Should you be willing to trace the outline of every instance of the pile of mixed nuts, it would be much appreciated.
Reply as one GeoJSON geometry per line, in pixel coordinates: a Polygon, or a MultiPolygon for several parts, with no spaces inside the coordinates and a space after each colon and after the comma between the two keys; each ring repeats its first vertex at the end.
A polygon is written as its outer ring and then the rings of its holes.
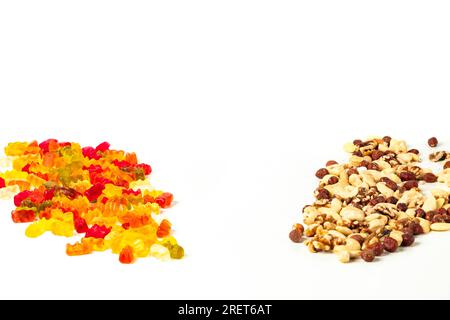
{"type": "MultiPolygon", "coordinates": [[[[302,242],[303,234],[308,238],[305,242],[311,252],[334,252],[342,263],[348,262],[353,258],[360,257],[369,263],[385,252],[395,252],[400,245],[406,247],[414,244],[414,236],[432,231],[450,231],[450,192],[441,188],[432,190],[430,195],[425,195],[419,188],[420,184],[441,182],[450,187],[450,152],[439,151],[430,155],[430,161],[445,161],[443,171],[436,176],[432,171],[419,166],[420,158],[418,149],[408,149],[406,142],[386,136],[382,138],[373,138],[366,141],[358,140],[345,144],[344,150],[351,154],[348,163],[340,164],[332,160],[327,162],[325,167],[318,170],[315,175],[320,180],[318,188],[314,192],[315,199],[314,203],[303,208],[304,222],[306,229],[300,224],[295,224],[288,237],[295,242],[302,242]]],[[[438,140],[433,137],[428,140],[429,147],[438,146],[438,140]]]]}

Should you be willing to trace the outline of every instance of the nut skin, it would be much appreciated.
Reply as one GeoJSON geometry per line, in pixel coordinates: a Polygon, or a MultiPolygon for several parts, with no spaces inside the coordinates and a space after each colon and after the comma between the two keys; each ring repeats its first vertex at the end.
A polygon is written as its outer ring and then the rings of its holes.
{"type": "Polygon", "coordinates": [[[423,180],[428,183],[433,183],[437,182],[438,178],[437,176],[432,173],[427,173],[423,175],[423,180]]]}
{"type": "Polygon", "coordinates": [[[390,143],[392,139],[390,136],[385,136],[381,139],[388,144],[390,144],[390,143]]]}
{"type": "Polygon", "coordinates": [[[367,167],[368,171],[369,170],[381,171],[381,169],[377,163],[369,163],[367,167]]]}
{"type": "Polygon", "coordinates": [[[335,184],[340,180],[335,176],[333,176],[328,179],[328,184],[331,185],[335,184]]]}
{"type": "Polygon", "coordinates": [[[407,171],[402,171],[404,172],[401,172],[399,176],[402,181],[416,180],[416,176],[411,172],[407,171]]]}
{"type": "Polygon", "coordinates": [[[433,223],[445,222],[445,217],[442,215],[438,213],[438,214],[433,215],[432,219],[431,220],[432,224],[433,223]]]}
{"type": "Polygon", "coordinates": [[[361,257],[364,261],[368,262],[372,262],[375,258],[375,255],[372,250],[368,249],[361,251],[361,257]]]}
{"type": "Polygon", "coordinates": [[[408,247],[406,246],[411,246],[414,242],[415,240],[413,234],[408,232],[405,232],[402,236],[402,242],[401,246],[408,247]]]}
{"type": "Polygon", "coordinates": [[[418,155],[420,154],[419,150],[415,149],[412,149],[408,150],[408,153],[412,153],[418,155]]]}
{"type": "Polygon", "coordinates": [[[379,150],[374,150],[371,155],[372,160],[374,160],[374,161],[379,159],[384,156],[384,152],[383,152],[379,150]]]}
{"type": "Polygon", "coordinates": [[[435,211],[428,211],[430,212],[426,212],[425,219],[431,221],[433,220],[433,217],[438,213],[435,211]]]}
{"type": "Polygon", "coordinates": [[[418,181],[414,180],[408,180],[410,181],[406,181],[403,186],[406,190],[410,190],[414,188],[418,188],[418,181]]]}
{"type": "Polygon", "coordinates": [[[395,204],[397,204],[398,200],[396,197],[392,196],[386,199],[387,204],[388,203],[395,204]]]}
{"type": "Polygon", "coordinates": [[[385,183],[387,187],[394,191],[396,191],[398,188],[397,184],[392,180],[386,177],[383,177],[379,180],[384,183],[385,183]]]}
{"type": "Polygon", "coordinates": [[[378,196],[370,200],[369,203],[370,205],[374,206],[379,203],[385,203],[386,201],[385,197],[381,195],[379,196],[378,196]]]}
{"type": "Polygon", "coordinates": [[[363,160],[359,165],[361,167],[366,167],[366,169],[369,165],[369,162],[367,160],[363,160]]]}
{"type": "Polygon", "coordinates": [[[423,228],[422,227],[419,223],[414,222],[413,225],[412,230],[413,228],[413,234],[416,235],[423,234],[424,232],[423,228]]]}
{"type": "Polygon", "coordinates": [[[385,250],[392,253],[396,251],[398,247],[398,244],[396,240],[390,237],[385,237],[383,240],[383,244],[384,250],[385,250]]]}
{"type": "Polygon", "coordinates": [[[349,177],[353,174],[359,174],[358,170],[354,168],[351,168],[347,170],[347,174],[349,177]]]}
{"type": "Polygon", "coordinates": [[[358,151],[353,152],[353,155],[361,157],[363,156],[362,152],[358,150],[358,151]]]}
{"type": "Polygon", "coordinates": [[[300,243],[302,240],[304,228],[301,224],[296,224],[293,226],[293,230],[289,233],[289,239],[295,243],[300,243]]]}
{"type": "Polygon", "coordinates": [[[331,195],[329,191],[323,188],[318,190],[317,198],[318,200],[322,200],[326,199],[327,200],[331,198],[331,195]]]}
{"type": "Polygon", "coordinates": [[[337,164],[339,163],[333,160],[330,160],[326,162],[326,165],[327,167],[333,165],[337,164]]]}
{"type": "Polygon", "coordinates": [[[364,242],[364,238],[360,235],[350,235],[350,239],[351,238],[357,241],[361,244],[364,242]]]}
{"type": "Polygon", "coordinates": [[[438,145],[438,141],[436,137],[430,137],[432,138],[428,139],[428,145],[431,147],[436,147],[438,145]]]}
{"type": "Polygon", "coordinates": [[[447,161],[444,165],[444,169],[449,169],[450,167],[450,161],[447,161]]]}
{"type": "Polygon", "coordinates": [[[417,210],[416,208],[415,216],[421,218],[425,218],[426,214],[424,210],[420,208],[418,208],[417,210]]]}
{"type": "Polygon", "coordinates": [[[397,209],[401,211],[405,212],[408,208],[407,204],[403,203],[397,203],[397,209]]]}
{"type": "Polygon", "coordinates": [[[317,171],[315,175],[317,178],[321,179],[325,176],[329,174],[329,172],[326,168],[322,168],[318,170],[317,171]]]}
{"type": "Polygon", "coordinates": [[[356,146],[361,146],[363,143],[363,141],[359,139],[357,139],[353,141],[353,144],[356,146]]]}
{"type": "Polygon", "coordinates": [[[367,247],[367,249],[371,250],[375,256],[381,256],[384,250],[383,245],[379,242],[377,242],[367,247]]]}
{"type": "Polygon", "coordinates": [[[298,232],[298,230],[294,230],[296,229],[292,230],[289,234],[289,236],[290,240],[294,242],[295,243],[300,243],[302,239],[302,237],[301,233],[298,232]]]}

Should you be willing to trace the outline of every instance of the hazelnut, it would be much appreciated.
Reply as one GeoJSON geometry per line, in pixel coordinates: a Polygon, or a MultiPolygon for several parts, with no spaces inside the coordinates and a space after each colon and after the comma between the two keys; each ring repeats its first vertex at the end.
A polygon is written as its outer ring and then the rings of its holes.
{"type": "Polygon", "coordinates": [[[372,160],[375,160],[373,161],[380,159],[383,155],[384,157],[384,152],[383,152],[379,150],[374,150],[371,155],[372,160]]]}
{"type": "Polygon", "coordinates": [[[289,233],[289,237],[291,240],[292,241],[296,243],[300,243],[302,239],[304,228],[301,224],[295,224],[292,231],[289,233]]]}
{"type": "Polygon", "coordinates": [[[438,141],[436,137],[431,137],[433,138],[428,139],[428,145],[431,147],[436,147],[438,145],[438,141]]]}
{"type": "Polygon", "coordinates": [[[407,204],[403,203],[397,203],[397,209],[401,211],[405,212],[408,208],[407,204]]]}
{"type": "Polygon", "coordinates": [[[376,242],[375,244],[369,245],[367,249],[371,250],[375,256],[381,256],[384,250],[383,246],[380,242],[376,242]]]}
{"type": "Polygon", "coordinates": [[[327,167],[333,165],[337,164],[339,163],[333,160],[330,160],[326,162],[326,165],[327,167]]]}
{"type": "Polygon", "coordinates": [[[416,176],[411,172],[407,171],[402,171],[404,172],[401,172],[399,176],[402,181],[416,180],[416,176]]]}
{"type": "Polygon", "coordinates": [[[387,204],[388,203],[395,204],[399,201],[398,200],[396,197],[392,196],[386,199],[387,204]]]}
{"type": "Polygon", "coordinates": [[[404,232],[402,236],[402,243],[401,245],[406,247],[407,246],[411,246],[414,242],[415,239],[414,238],[413,234],[408,232],[404,232]]]}
{"type": "Polygon", "coordinates": [[[323,188],[318,190],[317,198],[318,200],[329,199],[331,198],[331,195],[329,191],[323,188]]]}
{"type": "Polygon", "coordinates": [[[396,240],[390,237],[385,237],[383,240],[383,246],[386,251],[391,252],[391,253],[396,251],[398,247],[398,244],[396,240]]]}
{"type": "Polygon", "coordinates": [[[362,167],[366,167],[367,168],[369,164],[370,163],[366,160],[364,160],[360,162],[359,166],[362,167]]]}
{"type": "Polygon", "coordinates": [[[328,179],[328,184],[331,185],[335,184],[340,180],[335,176],[333,176],[328,179]]]}
{"type": "Polygon", "coordinates": [[[425,218],[426,214],[424,210],[420,208],[418,208],[417,210],[416,208],[415,216],[421,218],[425,218]]]}
{"type": "Polygon", "coordinates": [[[412,226],[413,230],[413,234],[416,235],[423,234],[424,232],[424,231],[421,225],[417,222],[413,222],[412,226]]]}
{"type": "Polygon", "coordinates": [[[414,188],[418,188],[418,182],[415,180],[409,180],[411,181],[406,181],[403,186],[406,190],[409,190],[414,188]]]}
{"type": "Polygon", "coordinates": [[[446,169],[450,168],[450,161],[447,161],[444,165],[444,169],[446,169]]]}
{"type": "Polygon", "coordinates": [[[374,162],[370,163],[369,163],[367,167],[368,171],[369,170],[381,171],[381,169],[377,163],[372,163],[374,162]]]}
{"type": "Polygon", "coordinates": [[[361,146],[363,143],[363,141],[359,139],[357,139],[353,141],[353,144],[356,146],[361,146]]]}
{"type": "Polygon", "coordinates": [[[391,142],[392,138],[389,136],[384,136],[382,139],[383,141],[389,144],[391,142]]]}
{"type": "Polygon", "coordinates": [[[372,262],[374,260],[375,256],[375,255],[372,250],[368,249],[361,251],[361,257],[364,261],[368,262],[372,262]]]}
{"type": "Polygon", "coordinates": [[[317,178],[321,179],[325,176],[329,174],[329,172],[326,168],[322,168],[318,170],[315,175],[317,178]]]}
{"type": "Polygon", "coordinates": [[[432,224],[433,223],[445,222],[445,220],[444,216],[438,213],[434,215],[433,216],[431,220],[432,224]]]}

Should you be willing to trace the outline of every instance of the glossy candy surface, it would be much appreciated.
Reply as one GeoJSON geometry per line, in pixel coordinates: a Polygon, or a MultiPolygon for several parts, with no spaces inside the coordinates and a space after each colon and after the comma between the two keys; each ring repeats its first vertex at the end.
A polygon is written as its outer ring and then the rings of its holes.
{"type": "Polygon", "coordinates": [[[70,256],[82,255],[110,249],[114,253],[119,255],[119,261],[126,264],[132,263],[139,257],[152,256],[161,260],[178,259],[184,257],[184,250],[172,236],[172,224],[166,219],[159,219],[160,211],[171,206],[173,199],[173,194],[153,189],[146,177],[153,171],[150,165],[138,162],[136,154],[118,150],[111,150],[109,142],[104,142],[95,147],[84,147],[72,142],[58,142],[55,138],[40,142],[17,142],[8,144],[5,149],[6,159],[1,165],[9,165],[13,168],[0,173],[0,198],[14,197],[15,210],[11,213],[12,220],[17,223],[30,223],[25,232],[28,237],[37,237],[48,231],[57,236],[71,237],[77,235],[80,240],[66,246],[66,253],[70,256]]]}

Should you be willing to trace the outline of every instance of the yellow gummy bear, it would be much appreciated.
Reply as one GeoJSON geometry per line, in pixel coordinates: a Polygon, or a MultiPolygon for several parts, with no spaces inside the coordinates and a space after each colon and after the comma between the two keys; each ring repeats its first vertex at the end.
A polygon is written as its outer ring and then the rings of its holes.
{"type": "Polygon", "coordinates": [[[104,195],[109,198],[120,197],[122,194],[122,188],[114,185],[112,184],[106,184],[104,189],[103,192],[104,195]]]}
{"type": "Polygon", "coordinates": [[[170,253],[168,249],[168,248],[159,244],[153,244],[151,247],[150,251],[150,255],[162,261],[165,261],[170,260],[170,253]]]}
{"type": "Polygon", "coordinates": [[[40,236],[48,230],[41,224],[43,223],[36,222],[31,224],[27,227],[27,228],[25,232],[26,236],[32,238],[38,237],[40,236]]]}
{"type": "Polygon", "coordinates": [[[1,177],[6,180],[26,180],[28,175],[28,173],[26,172],[14,170],[11,170],[0,173],[0,177],[1,177]]]}
{"type": "Polygon", "coordinates": [[[54,235],[61,236],[69,237],[73,236],[74,230],[73,224],[66,222],[57,220],[53,222],[52,228],[51,230],[54,235]]]}
{"type": "Polygon", "coordinates": [[[13,197],[15,195],[20,192],[20,187],[16,185],[11,185],[13,186],[9,186],[0,189],[0,199],[9,199],[13,197]]]}
{"type": "Polygon", "coordinates": [[[24,142],[16,142],[12,143],[9,143],[5,148],[5,154],[9,156],[18,156],[23,155],[29,144],[30,143],[24,142]]]}

